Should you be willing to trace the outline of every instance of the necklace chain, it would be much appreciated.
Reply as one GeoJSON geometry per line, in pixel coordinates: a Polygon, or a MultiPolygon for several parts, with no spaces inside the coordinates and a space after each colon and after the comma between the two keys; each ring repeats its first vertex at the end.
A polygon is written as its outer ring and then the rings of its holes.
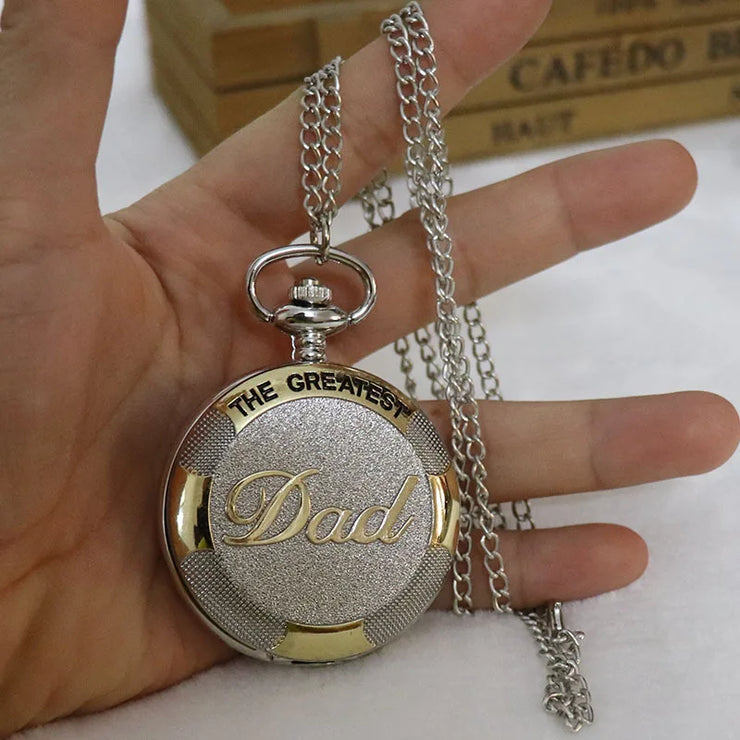
{"type": "MultiPolygon", "coordinates": [[[[493,607],[498,612],[511,612],[508,578],[500,552],[498,530],[508,527],[500,505],[490,502],[486,486],[485,449],[465,344],[461,334],[461,322],[466,326],[472,357],[485,399],[502,400],[499,380],[477,302],[458,310],[455,300],[453,244],[448,232],[447,200],[452,188],[438,96],[439,86],[433,40],[420,5],[414,1],[382,24],[394,64],[406,150],[405,169],[412,205],[418,207],[432,260],[437,296],[437,320],[435,326],[439,342],[440,364],[429,330],[417,330],[414,334],[435,397],[448,399],[453,429],[453,459],[461,485],[461,533],[454,565],[454,611],[460,615],[472,612],[472,564],[473,530],[478,531],[493,607]]],[[[589,689],[579,669],[581,633],[570,632],[563,626],[561,604],[518,613],[531,632],[548,667],[544,704],[547,711],[557,714],[571,730],[577,731],[594,720],[589,689]]],[[[407,390],[416,391],[408,338],[396,342],[407,390]]],[[[529,501],[513,502],[512,511],[518,530],[535,528],[529,501]]],[[[390,198],[387,180],[381,180],[384,202],[390,198]]],[[[365,202],[368,194],[366,189],[360,197],[365,202]]],[[[379,212],[371,223],[383,218],[379,212]]]]}
{"type": "Polygon", "coordinates": [[[330,249],[330,232],[332,223],[338,209],[337,199],[341,186],[342,152],[343,140],[341,130],[341,98],[339,73],[342,60],[338,57],[321,69],[305,79],[300,120],[301,166],[303,170],[301,181],[305,193],[304,208],[309,216],[311,244],[321,248],[320,263],[327,260],[330,249]]]}
{"type": "Polygon", "coordinates": [[[499,506],[490,503],[484,464],[485,446],[481,437],[479,411],[464,345],[455,294],[453,243],[448,233],[447,198],[451,182],[438,98],[439,88],[433,42],[420,7],[412,4],[383,23],[382,30],[388,40],[395,68],[406,149],[405,168],[412,204],[418,207],[432,260],[437,296],[437,328],[445,397],[451,407],[453,462],[461,487],[461,525],[458,551],[453,565],[455,598],[454,609],[457,614],[472,613],[472,558],[474,525],[480,532],[479,542],[483,551],[493,607],[498,612],[509,611],[509,585],[499,548],[498,526],[502,525],[499,506]]]}
{"type": "MultiPolygon", "coordinates": [[[[381,25],[394,63],[406,151],[404,165],[412,205],[418,208],[432,262],[437,300],[434,333],[425,327],[412,333],[434,398],[448,401],[452,425],[453,464],[460,484],[460,534],[453,567],[454,612],[459,615],[473,614],[472,560],[475,536],[482,550],[493,610],[502,613],[515,613],[510,604],[509,583],[499,545],[499,532],[509,525],[499,503],[491,502],[486,484],[485,447],[470,366],[474,364],[484,399],[502,400],[499,380],[477,302],[459,308],[455,299],[453,244],[448,232],[447,203],[452,187],[438,95],[439,85],[434,45],[424,14],[418,2],[412,2],[381,25]],[[472,357],[468,357],[462,326],[466,331],[472,357]]],[[[330,227],[337,210],[342,149],[339,74],[341,62],[339,57],[305,80],[301,129],[304,205],[309,215],[311,242],[321,248],[321,262],[330,256],[330,227]]],[[[530,630],[548,667],[544,703],[546,710],[559,716],[568,728],[576,732],[594,720],[588,686],[579,669],[582,634],[564,628],[560,603],[518,614],[530,630]]],[[[395,218],[395,207],[387,173],[382,171],[358,195],[368,227],[375,229],[395,218]]],[[[400,358],[406,393],[414,399],[419,395],[409,337],[402,337],[393,345],[400,358]]],[[[517,529],[535,529],[529,501],[512,502],[512,513],[517,529]]]]}

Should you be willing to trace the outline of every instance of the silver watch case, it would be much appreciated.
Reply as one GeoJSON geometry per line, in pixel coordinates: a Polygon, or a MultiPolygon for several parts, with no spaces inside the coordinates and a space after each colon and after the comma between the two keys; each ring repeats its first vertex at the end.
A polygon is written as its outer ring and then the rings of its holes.
{"type": "Polygon", "coordinates": [[[447,451],[431,422],[412,400],[381,379],[357,369],[329,364],[294,364],[251,374],[220,394],[192,424],[175,453],[165,484],[163,514],[165,547],[173,572],[190,604],[210,628],[235,649],[261,659],[311,663],[327,663],[359,657],[393,640],[422,614],[436,597],[451,566],[457,542],[459,494],[447,451]]]}

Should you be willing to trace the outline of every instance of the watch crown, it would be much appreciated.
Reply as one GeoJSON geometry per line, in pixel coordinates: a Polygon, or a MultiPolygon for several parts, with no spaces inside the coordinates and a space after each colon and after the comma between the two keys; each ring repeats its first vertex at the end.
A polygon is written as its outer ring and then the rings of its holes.
{"type": "Polygon", "coordinates": [[[292,301],[313,306],[327,306],[331,303],[332,297],[332,292],[328,287],[322,284],[316,278],[305,278],[291,288],[290,297],[292,301]]]}

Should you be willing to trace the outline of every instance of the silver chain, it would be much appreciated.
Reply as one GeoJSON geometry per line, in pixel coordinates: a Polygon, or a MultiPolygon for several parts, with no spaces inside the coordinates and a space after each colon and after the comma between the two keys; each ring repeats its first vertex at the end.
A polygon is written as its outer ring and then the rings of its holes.
{"type": "Polygon", "coordinates": [[[463,315],[467,328],[468,337],[471,343],[472,352],[481,386],[484,398],[488,400],[503,400],[500,390],[500,383],[492,356],[486,330],[482,322],[482,316],[477,302],[473,302],[463,308],[463,315]]]}
{"type": "MultiPolygon", "coordinates": [[[[474,363],[484,399],[502,400],[499,381],[479,307],[473,302],[459,311],[455,298],[453,243],[448,232],[447,202],[452,186],[438,98],[439,85],[434,45],[423,11],[417,2],[411,2],[398,14],[394,14],[380,26],[388,41],[395,69],[406,150],[405,172],[412,205],[418,207],[432,261],[437,299],[436,333],[438,350],[428,329],[421,328],[413,334],[435,398],[448,400],[452,425],[453,464],[460,483],[460,536],[453,568],[454,612],[460,615],[472,614],[472,557],[474,530],[479,538],[494,610],[511,614],[509,584],[500,550],[498,531],[508,526],[500,505],[490,501],[486,484],[485,449],[470,369],[474,363]],[[461,326],[465,325],[472,355],[469,360],[461,326]]],[[[580,645],[584,634],[565,629],[560,602],[540,609],[517,612],[532,634],[548,667],[544,703],[546,710],[559,716],[574,733],[594,721],[589,688],[580,671],[580,645]]],[[[395,218],[393,200],[386,173],[380,174],[359,195],[366,221],[374,229],[395,218]]],[[[407,393],[414,398],[419,387],[414,377],[410,338],[404,337],[395,342],[407,393]]],[[[535,529],[529,501],[518,501],[510,505],[517,529],[535,529]]]]}
{"type": "MultiPolygon", "coordinates": [[[[473,302],[463,308],[463,315],[468,331],[468,335],[484,399],[504,401],[500,388],[500,382],[493,359],[490,346],[478,303],[473,302]]],[[[526,499],[511,502],[511,510],[517,529],[522,530],[536,528],[532,515],[531,503],[526,499]]],[[[506,528],[505,519],[502,527],[506,528]]]]}
{"type": "Polygon", "coordinates": [[[419,348],[419,353],[426,370],[426,376],[430,383],[430,389],[433,397],[439,400],[444,399],[445,395],[441,369],[439,365],[437,353],[433,343],[433,339],[429,331],[426,327],[422,327],[414,332],[414,338],[419,348]]]}
{"type": "Polygon", "coordinates": [[[368,185],[364,187],[358,196],[363,212],[366,221],[371,230],[378,228],[384,224],[395,219],[396,211],[391,187],[388,181],[388,174],[386,170],[382,170],[368,185]]]}
{"type": "Polygon", "coordinates": [[[461,486],[461,515],[459,545],[453,567],[456,614],[472,613],[472,560],[474,523],[480,532],[479,540],[488,577],[493,609],[503,612],[509,609],[509,586],[499,549],[497,526],[501,524],[489,500],[484,463],[485,447],[481,437],[479,414],[455,300],[454,263],[452,256],[453,243],[448,234],[447,201],[449,170],[438,98],[439,89],[433,43],[420,7],[412,4],[382,24],[394,60],[406,148],[405,167],[412,204],[418,206],[422,223],[427,233],[427,245],[431,254],[437,295],[437,328],[446,399],[449,403],[452,423],[453,464],[461,486]]]}
{"type": "Polygon", "coordinates": [[[300,119],[301,164],[303,171],[301,181],[305,192],[304,207],[309,216],[311,244],[320,248],[319,262],[327,261],[329,255],[331,226],[338,209],[337,197],[341,186],[342,150],[343,140],[341,130],[341,100],[339,74],[342,61],[338,56],[319,71],[305,78],[300,119]]]}
{"type": "MultiPolygon", "coordinates": [[[[459,616],[473,613],[472,559],[475,536],[479,539],[493,607],[498,612],[511,613],[508,579],[499,547],[499,531],[508,525],[499,503],[491,502],[486,484],[485,451],[470,365],[475,365],[484,399],[502,400],[498,377],[478,304],[472,303],[459,310],[455,298],[453,243],[448,233],[447,203],[452,187],[438,95],[439,86],[434,46],[426,20],[418,3],[413,2],[382,25],[394,61],[406,149],[405,168],[412,205],[418,206],[432,260],[437,298],[437,315],[434,334],[424,327],[413,334],[433,397],[449,402],[452,425],[453,464],[460,483],[460,536],[453,566],[454,610],[459,616]],[[465,326],[473,358],[468,355],[461,327],[465,326]]],[[[339,57],[305,80],[300,136],[305,208],[309,214],[311,243],[319,249],[319,263],[331,257],[330,229],[337,211],[341,169],[341,101],[339,79],[341,61],[339,57]]],[[[569,729],[577,731],[594,720],[588,687],[579,670],[581,634],[564,629],[560,603],[540,609],[518,613],[530,630],[547,665],[548,673],[544,707],[562,718],[569,729]]],[[[396,216],[388,175],[383,171],[359,195],[369,228],[376,229],[396,216]]],[[[408,395],[415,398],[418,394],[409,338],[404,337],[395,342],[408,395]]],[[[511,503],[517,529],[535,528],[528,500],[511,503]]]]}
{"type": "Polygon", "coordinates": [[[594,715],[590,691],[586,680],[579,670],[580,660],[580,645],[584,637],[584,632],[574,632],[565,628],[562,617],[562,604],[556,603],[552,606],[518,613],[538,644],[539,652],[545,659],[548,673],[543,703],[546,710],[560,717],[567,728],[574,732],[578,732],[585,726],[593,723],[594,715]]]}

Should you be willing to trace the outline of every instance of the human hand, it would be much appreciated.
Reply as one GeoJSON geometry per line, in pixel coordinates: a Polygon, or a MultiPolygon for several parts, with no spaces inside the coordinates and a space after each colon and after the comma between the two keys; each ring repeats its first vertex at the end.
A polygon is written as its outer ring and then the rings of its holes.
{"type": "MultiPolygon", "coordinates": [[[[125,0],[6,0],[0,40],[0,391],[4,422],[0,435],[0,615],[0,734],[67,714],[98,710],[176,682],[232,654],[191,613],[176,591],[158,546],[159,485],[171,449],[194,412],[224,384],[259,367],[285,362],[285,341],[253,318],[244,295],[243,274],[252,258],[306,230],[298,172],[298,97],[293,97],[211,153],[194,168],[129,208],[103,220],[97,205],[94,165],[109,92],[116,43],[125,11],[125,0]]],[[[690,157],[673,142],[651,142],[573,158],[451,200],[450,218],[459,256],[458,297],[467,301],[593,247],[619,238],[671,215],[689,201],[696,177],[690,157]]],[[[648,398],[569,403],[482,403],[492,498],[506,500],[609,488],[706,471],[729,457],[738,440],[738,418],[728,402],[708,394],[680,394],[648,398]]],[[[625,585],[640,574],[646,563],[646,547],[637,534],[613,525],[584,526],[501,535],[515,607],[584,597],[625,585]]],[[[332,358],[349,364],[434,318],[423,233],[412,215],[345,245],[368,261],[378,277],[379,302],[371,318],[331,346],[332,358]]],[[[472,83],[517,50],[548,10],[545,0],[437,2],[426,11],[437,40],[444,107],[449,109],[472,83]]],[[[350,196],[390,159],[402,143],[390,62],[384,41],[378,41],[344,65],[342,76],[345,159],[342,194],[350,196]]],[[[265,273],[265,292],[282,297],[293,280],[288,268],[265,273]]],[[[478,572],[478,606],[485,606],[485,578],[478,572]]],[[[445,407],[430,403],[428,409],[442,427],[445,407]]],[[[336,286],[340,304],[355,297],[336,286]]]]}

